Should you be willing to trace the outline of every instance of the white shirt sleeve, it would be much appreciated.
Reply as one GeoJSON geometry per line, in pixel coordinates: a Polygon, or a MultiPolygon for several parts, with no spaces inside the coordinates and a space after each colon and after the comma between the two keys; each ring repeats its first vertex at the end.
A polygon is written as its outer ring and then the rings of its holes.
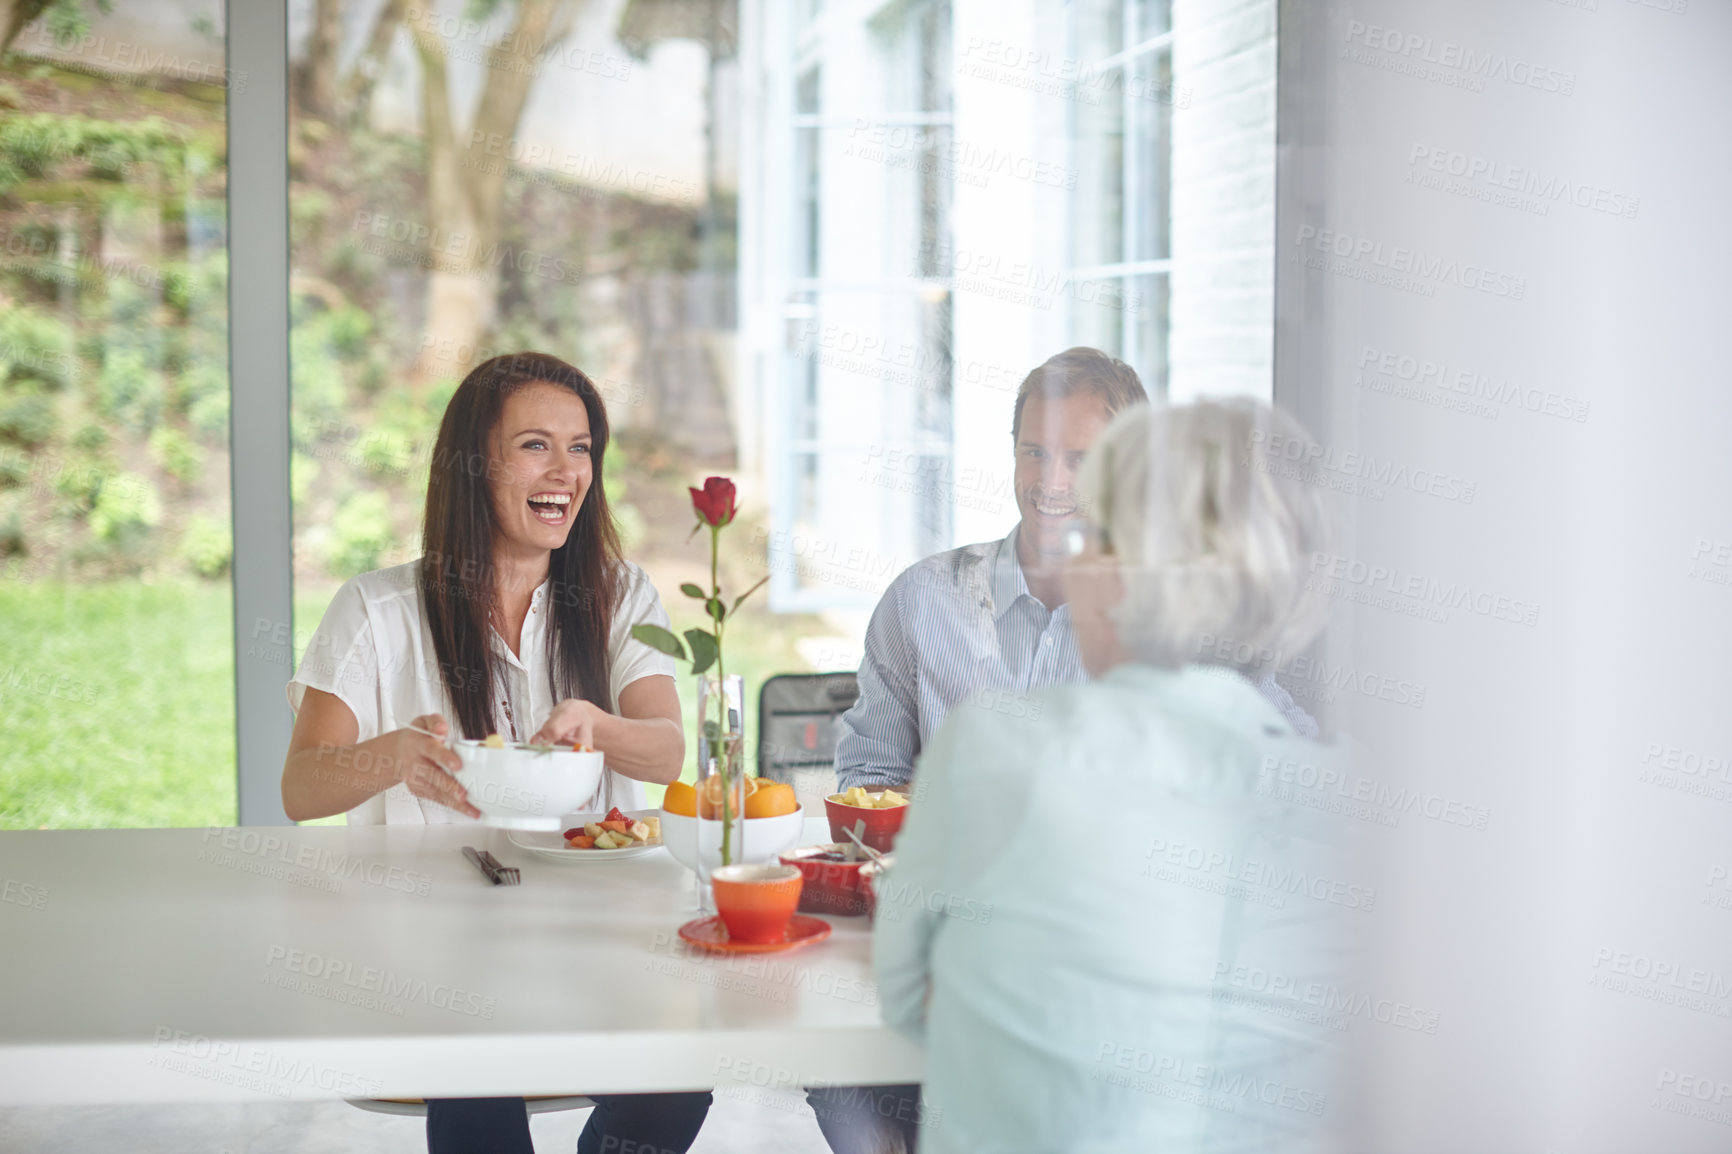
{"type": "Polygon", "coordinates": [[[354,578],[339,589],[323,616],[286,690],[291,708],[298,713],[307,688],[317,689],[340,698],[354,714],[359,728],[357,741],[367,741],[380,734],[381,690],[379,653],[366,605],[354,578]]]}
{"type": "Polygon", "coordinates": [[[671,630],[671,622],[655,588],[637,565],[625,563],[625,589],[613,618],[609,654],[611,704],[617,711],[620,694],[625,687],[642,678],[657,675],[674,676],[677,669],[674,659],[634,639],[629,631],[635,624],[652,624],[671,630]]]}

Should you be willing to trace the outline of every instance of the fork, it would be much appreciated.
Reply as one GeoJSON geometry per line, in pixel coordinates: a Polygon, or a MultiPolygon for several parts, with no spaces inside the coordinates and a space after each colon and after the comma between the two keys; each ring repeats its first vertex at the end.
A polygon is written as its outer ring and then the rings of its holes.
{"type": "Polygon", "coordinates": [[[463,846],[462,851],[466,858],[486,875],[494,885],[519,885],[521,881],[520,871],[514,867],[504,867],[488,850],[477,851],[473,846],[463,846]]]}

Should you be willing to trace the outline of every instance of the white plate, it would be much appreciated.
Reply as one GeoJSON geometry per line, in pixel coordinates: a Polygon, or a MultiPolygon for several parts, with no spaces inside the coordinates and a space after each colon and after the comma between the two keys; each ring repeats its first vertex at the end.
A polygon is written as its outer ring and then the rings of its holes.
{"type": "MultiPolygon", "coordinates": [[[[516,846],[546,858],[567,862],[588,860],[593,861],[618,861],[645,855],[662,848],[662,841],[607,850],[587,849],[575,849],[567,847],[564,835],[565,830],[603,820],[606,814],[571,814],[562,818],[559,830],[550,832],[515,830],[507,830],[507,838],[516,846]]],[[[661,815],[661,810],[652,808],[621,811],[634,820],[661,815]]]]}

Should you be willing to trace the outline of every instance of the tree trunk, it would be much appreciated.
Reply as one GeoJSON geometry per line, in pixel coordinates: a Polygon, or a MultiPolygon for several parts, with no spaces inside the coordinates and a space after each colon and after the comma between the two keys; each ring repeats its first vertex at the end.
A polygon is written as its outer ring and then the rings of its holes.
{"type": "Polygon", "coordinates": [[[428,159],[428,203],[432,230],[424,340],[410,379],[418,394],[440,378],[460,378],[476,363],[479,346],[492,324],[500,278],[499,221],[506,166],[503,143],[515,133],[543,52],[568,34],[576,8],[576,0],[519,0],[514,28],[500,46],[489,50],[489,71],[468,133],[460,141],[450,109],[444,43],[427,27],[411,24],[411,33],[422,68],[421,104],[428,159]]]}
{"type": "Polygon", "coordinates": [[[341,0],[317,0],[306,58],[301,73],[300,94],[302,108],[313,115],[329,120],[334,117],[336,110],[336,78],[342,31],[341,0]]]}
{"type": "Polygon", "coordinates": [[[387,0],[377,16],[367,45],[350,70],[344,83],[343,99],[349,123],[353,125],[365,124],[369,115],[371,97],[404,14],[405,0],[387,0]]]}
{"type": "Polygon", "coordinates": [[[0,57],[9,50],[18,35],[48,7],[50,0],[0,0],[0,49],[0,57]]]}

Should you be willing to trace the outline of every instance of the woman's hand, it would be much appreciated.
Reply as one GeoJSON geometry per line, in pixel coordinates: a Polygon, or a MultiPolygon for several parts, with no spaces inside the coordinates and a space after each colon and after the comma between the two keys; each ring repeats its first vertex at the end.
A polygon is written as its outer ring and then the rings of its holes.
{"type": "Polygon", "coordinates": [[[592,703],[584,700],[568,698],[558,703],[547,720],[534,735],[533,742],[566,745],[580,744],[591,749],[597,749],[596,732],[597,720],[606,714],[592,703]]]}
{"type": "Polygon", "coordinates": [[[410,725],[376,739],[387,747],[380,754],[390,758],[397,777],[413,795],[438,803],[473,818],[480,818],[480,811],[469,803],[465,789],[450,775],[461,768],[461,761],[443,742],[449,726],[443,717],[435,714],[419,716],[410,725]],[[439,735],[432,738],[420,730],[439,735]]]}

